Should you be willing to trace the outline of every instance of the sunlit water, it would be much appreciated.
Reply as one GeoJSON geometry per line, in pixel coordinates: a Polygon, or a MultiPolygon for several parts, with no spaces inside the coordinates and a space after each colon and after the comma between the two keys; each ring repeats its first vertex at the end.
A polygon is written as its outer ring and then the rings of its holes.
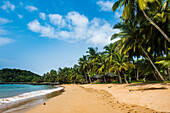
{"type": "Polygon", "coordinates": [[[52,86],[44,85],[32,85],[14,84],[0,84],[0,112],[7,113],[13,112],[14,113],[19,113],[29,109],[32,107],[42,103],[46,101],[47,99],[55,96],[61,94],[61,93],[63,89],[62,87],[57,88],[52,86]]]}
{"type": "Polygon", "coordinates": [[[16,96],[19,94],[22,94],[23,93],[35,91],[42,90],[51,89],[55,87],[44,85],[30,85],[16,84],[0,84],[0,98],[4,98],[16,96]]]}

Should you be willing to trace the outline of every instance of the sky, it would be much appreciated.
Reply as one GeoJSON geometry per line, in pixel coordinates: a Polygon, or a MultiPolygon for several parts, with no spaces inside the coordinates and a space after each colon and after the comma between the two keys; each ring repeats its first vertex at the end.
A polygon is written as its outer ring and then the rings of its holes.
{"type": "Polygon", "coordinates": [[[88,47],[98,47],[100,51],[106,45],[117,40],[110,41],[111,36],[115,33],[120,31],[116,29],[112,29],[115,24],[120,21],[121,11],[112,12],[111,8],[115,1],[113,0],[49,0],[0,0],[0,69],[5,68],[14,68],[28,70],[38,74],[42,75],[52,69],[56,70],[60,67],[70,67],[78,63],[79,58],[86,54],[88,47]]]}

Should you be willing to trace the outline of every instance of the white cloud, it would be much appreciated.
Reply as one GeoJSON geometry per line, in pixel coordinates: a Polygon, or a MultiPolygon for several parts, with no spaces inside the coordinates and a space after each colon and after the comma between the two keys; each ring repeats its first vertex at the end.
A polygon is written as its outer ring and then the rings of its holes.
{"type": "Polygon", "coordinates": [[[117,18],[120,18],[121,14],[119,12],[115,12],[115,16],[113,17],[117,18]]]}
{"type": "Polygon", "coordinates": [[[12,4],[8,1],[4,1],[4,5],[1,6],[2,9],[7,11],[8,13],[10,9],[12,12],[15,8],[15,5],[12,4]]]}
{"type": "Polygon", "coordinates": [[[40,33],[41,33],[42,38],[43,37],[56,38],[58,37],[56,37],[57,35],[55,33],[55,32],[54,28],[49,25],[48,26],[44,26],[40,25],[41,24],[37,21],[39,20],[35,20],[27,24],[29,29],[35,32],[40,33]]]}
{"type": "Polygon", "coordinates": [[[34,6],[26,6],[25,8],[30,12],[37,11],[38,9],[34,6]]]}
{"type": "Polygon", "coordinates": [[[40,23],[36,20],[33,21],[27,24],[29,29],[35,32],[40,32],[41,31],[41,27],[40,23]]]}
{"type": "Polygon", "coordinates": [[[106,20],[102,20],[98,18],[94,18],[93,20],[89,21],[87,17],[83,15],[81,15],[77,12],[69,12],[66,16],[62,16],[58,14],[51,14],[49,15],[50,21],[50,23],[54,23],[51,25],[46,24],[42,26],[38,20],[33,20],[33,21],[28,23],[28,28],[34,32],[39,33],[41,37],[45,37],[61,39],[65,40],[69,42],[73,42],[83,40],[87,42],[87,43],[91,43],[95,45],[100,45],[102,46],[107,44],[111,42],[110,39],[113,33],[116,33],[120,31],[118,30],[113,30],[111,26],[106,20]],[[64,27],[62,21],[64,21],[64,27]]]}
{"type": "Polygon", "coordinates": [[[73,11],[74,12],[69,12],[66,17],[66,21],[70,24],[67,25],[70,30],[68,33],[70,34],[70,38],[71,38],[77,41],[77,40],[84,39],[85,39],[87,34],[86,34],[88,27],[89,22],[88,18],[83,15],[81,15],[77,12],[73,11]]]}
{"type": "Polygon", "coordinates": [[[115,42],[110,40],[113,33],[116,33],[120,31],[118,30],[113,30],[111,26],[107,21],[96,18],[94,18],[91,22],[91,26],[89,28],[87,33],[88,33],[89,40],[88,38],[87,42],[92,43],[95,45],[104,45],[108,44],[112,42],[115,42]]]}
{"type": "Polygon", "coordinates": [[[50,20],[50,22],[54,25],[60,25],[60,27],[64,27],[66,23],[65,22],[62,16],[58,14],[49,14],[48,16],[50,20]]]}
{"type": "Polygon", "coordinates": [[[18,16],[21,20],[23,17],[23,16],[19,14],[18,15],[18,16]]]}
{"type": "Polygon", "coordinates": [[[74,12],[69,12],[67,15],[67,19],[71,21],[70,22],[73,24],[71,25],[79,26],[86,27],[89,21],[88,18],[83,15],[81,15],[77,12],[73,11],[74,12]]]}
{"type": "Polygon", "coordinates": [[[12,43],[13,42],[15,41],[13,39],[0,37],[0,46],[1,46],[12,43]]]}
{"type": "Polygon", "coordinates": [[[12,20],[9,20],[5,18],[1,18],[0,16],[0,26],[2,24],[6,24],[12,22],[12,20]]]}
{"type": "Polygon", "coordinates": [[[99,1],[95,4],[99,5],[99,6],[101,9],[101,11],[111,11],[112,9],[112,7],[114,3],[113,1],[99,1]]]}
{"type": "Polygon", "coordinates": [[[45,13],[39,13],[39,17],[44,20],[46,19],[46,17],[45,13]]]}

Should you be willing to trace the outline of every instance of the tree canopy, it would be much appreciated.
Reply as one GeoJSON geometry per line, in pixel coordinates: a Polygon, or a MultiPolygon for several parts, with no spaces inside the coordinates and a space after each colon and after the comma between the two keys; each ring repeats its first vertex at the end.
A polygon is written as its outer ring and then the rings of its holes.
{"type": "Polygon", "coordinates": [[[30,71],[23,70],[17,69],[9,69],[5,68],[1,70],[0,71],[0,81],[3,82],[38,82],[40,80],[41,76],[30,71]]]}

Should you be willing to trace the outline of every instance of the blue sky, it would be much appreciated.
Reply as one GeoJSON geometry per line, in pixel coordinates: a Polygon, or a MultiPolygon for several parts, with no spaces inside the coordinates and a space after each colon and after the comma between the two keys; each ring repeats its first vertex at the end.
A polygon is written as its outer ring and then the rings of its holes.
{"type": "Polygon", "coordinates": [[[118,30],[112,29],[115,23],[120,22],[119,18],[121,14],[119,10],[113,13],[111,10],[112,5],[116,2],[113,0],[108,1],[104,0],[1,0],[0,3],[0,64],[0,68],[16,68],[29,70],[42,75],[44,73],[53,69],[57,70],[59,67],[72,66],[78,62],[78,59],[84,55],[88,49],[88,47],[99,47],[100,51],[105,45],[111,43],[110,38],[112,34],[119,32],[118,30]]]}

